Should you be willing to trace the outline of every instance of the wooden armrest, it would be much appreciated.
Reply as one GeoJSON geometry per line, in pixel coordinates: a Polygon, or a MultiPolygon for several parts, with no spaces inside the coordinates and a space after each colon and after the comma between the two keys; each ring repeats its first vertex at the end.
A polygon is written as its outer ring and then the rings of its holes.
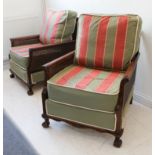
{"type": "Polygon", "coordinates": [[[40,42],[39,38],[39,34],[35,35],[25,36],[21,37],[13,38],[10,39],[11,43],[11,47],[23,45],[30,44],[39,43],[40,42]]]}
{"type": "Polygon", "coordinates": [[[123,106],[126,102],[131,91],[131,90],[133,87],[135,79],[136,69],[138,59],[140,54],[138,52],[132,60],[131,63],[125,73],[124,77],[121,81],[120,85],[120,89],[118,101],[115,107],[115,111],[117,112],[121,110],[122,110],[123,106]]]}
{"type": "Polygon", "coordinates": [[[36,48],[31,48],[29,51],[30,60],[29,63],[29,68],[31,72],[35,71],[42,70],[42,65],[44,65],[44,64],[56,59],[70,52],[75,50],[75,41],[70,41],[68,42],[62,43],[54,45],[46,45],[42,47],[36,48]]]}
{"type": "Polygon", "coordinates": [[[125,75],[123,79],[126,79],[124,80],[129,81],[134,73],[137,65],[137,61],[138,61],[140,55],[139,52],[138,52],[132,60],[131,63],[125,73],[125,75]]]}
{"type": "Polygon", "coordinates": [[[54,60],[48,63],[43,65],[43,68],[45,72],[45,84],[46,82],[46,81],[58,72],[68,66],[68,65],[73,64],[74,52],[75,51],[73,51],[69,53],[54,60]]]}

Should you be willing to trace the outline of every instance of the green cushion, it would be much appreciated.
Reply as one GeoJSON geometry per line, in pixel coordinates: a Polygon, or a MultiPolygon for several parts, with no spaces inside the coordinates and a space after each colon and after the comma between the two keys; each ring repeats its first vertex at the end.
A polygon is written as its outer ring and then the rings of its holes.
{"type": "MultiPolygon", "coordinates": [[[[78,123],[85,125],[89,125],[90,126],[99,128],[104,129],[110,130],[111,131],[115,131],[116,127],[117,118],[115,114],[116,113],[110,113],[87,108],[76,106],[74,106],[70,104],[63,103],[49,99],[47,99],[45,104],[46,106],[46,111],[49,116],[53,116],[62,119],[78,123]]],[[[132,89],[127,100],[125,104],[125,107],[123,111],[123,116],[124,116],[125,113],[128,106],[133,95],[133,87],[132,89]]],[[[125,120],[123,118],[123,124],[126,122],[124,122],[125,120]]],[[[125,125],[121,125],[123,126],[125,125]]]]}
{"type": "Polygon", "coordinates": [[[120,82],[124,75],[123,73],[117,72],[110,72],[92,69],[79,66],[76,66],[72,65],[67,67],[63,70],[58,73],[53,77],[49,80],[47,81],[48,95],[50,100],[58,102],[75,106],[82,107],[95,110],[109,113],[113,113],[114,111],[115,106],[117,102],[120,85],[120,82]]]}
{"type": "Polygon", "coordinates": [[[40,72],[35,72],[31,74],[31,79],[33,84],[34,84],[44,81],[45,75],[44,76],[44,71],[38,71],[40,72]]]}
{"type": "MultiPolygon", "coordinates": [[[[26,82],[27,84],[28,80],[27,70],[24,69],[15,62],[11,60],[10,61],[10,69],[20,78],[25,82],[26,82]]],[[[31,74],[32,85],[33,84],[35,84],[39,82],[44,81],[44,71],[38,71],[40,72],[35,72],[31,74]]]]}
{"type": "Polygon", "coordinates": [[[130,64],[131,60],[137,52],[139,48],[140,39],[140,35],[142,22],[141,18],[137,15],[98,15],[84,14],[79,16],[78,27],[76,46],[75,59],[75,63],[79,65],[87,66],[92,67],[98,67],[103,68],[107,70],[111,70],[115,69],[120,70],[125,70],[128,66],[130,64]]]}
{"type": "Polygon", "coordinates": [[[14,62],[15,61],[10,60],[10,69],[20,78],[25,82],[27,83],[27,71],[14,62]]]}
{"type": "Polygon", "coordinates": [[[36,43],[38,44],[32,44],[20,46],[12,47],[10,51],[10,56],[12,60],[22,68],[25,69],[27,69],[29,61],[29,49],[32,48],[40,47],[44,46],[40,43],[36,43]]]}
{"type": "Polygon", "coordinates": [[[103,129],[103,128],[106,129],[110,130],[115,131],[116,125],[116,119],[115,114],[111,113],[107,113],[95,111],[93,110],[85,109],[77,107],[75,107],[68,105],[62,104],[58,102],[51,100],[46,100],[46,105],[47,113],[49,116],[53,116],[67,120],[80,123],[86,125],[103,129]]]}

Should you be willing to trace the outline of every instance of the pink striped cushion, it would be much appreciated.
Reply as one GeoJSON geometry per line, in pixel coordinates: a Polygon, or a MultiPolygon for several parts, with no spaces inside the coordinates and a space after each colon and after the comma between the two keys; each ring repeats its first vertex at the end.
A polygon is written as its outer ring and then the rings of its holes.
{"type": "Polygon", "coordinates": [[[71,40],[72,40],[72,35],[74,31],[76,22],[77,14],[76,12],[67,10],[63,11],[56,11],[48,10],[43,19],[43,22],[40,34],[40,41],[45,44],[52,44],[65,42],[71,40]]]}

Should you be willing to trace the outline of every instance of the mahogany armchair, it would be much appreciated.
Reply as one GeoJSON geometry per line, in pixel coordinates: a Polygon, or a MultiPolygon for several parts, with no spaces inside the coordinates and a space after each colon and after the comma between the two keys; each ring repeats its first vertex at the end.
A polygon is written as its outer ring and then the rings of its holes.
{"type": "Polygon", "coordinates": [[[57,121],[64,121],[72,125],[79,127],[86,127],[94,129],[101,132],[106,132],[116,136],[113,145],[116,147],[120,147],[122,143],[121,137],[123,133],[122,121],[124,109],[127,104],[132,104],[134,85],[135,80],[137,63],[139,56],[139,43],[141,27],[141,18],[136,15],[114,15],[110,16],[92,15],[80,15],[78,23],[78,30],[75,50],[48,63],[43,66],[45,73],[45,85],[42,93],[43,115],[44,121],[42,125],[45,128],[49,127],[49,119],[53,119],[57,121]],[[117,34],[114,32],[117,28],[117,34]]]}
{"type": "Polygon", "coordinates": [[[40,34],[15,38],[10,39],[11,43],[11,48],[9,56],[10,62],[10,70],[11,74],[10,77],[13,78],[15,76],[22,80],[28,87],[28,95],[32,95],[33,94],[32,87],[37,84],[44,81],[44,73],[42,69],[42,65],[63,55],[67,53],[75,48],[76,30],[76,24],[77,16],[76,12],[70,11],[61,11],[57,12],[49,10],[48,10],[43,20],[43,23],[42,28],[40,34]]]}

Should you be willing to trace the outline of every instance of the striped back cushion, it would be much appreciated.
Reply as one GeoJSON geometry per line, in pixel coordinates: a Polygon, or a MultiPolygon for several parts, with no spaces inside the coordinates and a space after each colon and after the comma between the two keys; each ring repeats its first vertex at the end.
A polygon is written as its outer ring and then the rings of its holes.
{"type": "Polygon", "coordinates": [[[51,44],[60,43],[72,40],[72,35],[74,31],[76,22],[77,14],[76,12],[67,10],[63,11],[56,11],[48,10],[43,19],[43,22],[40,34],[40,41],[45,44],[51,44]]]}
{"type": "Polygon", "coordinates": [[[92,67],[97,67],[109,70],[115,69],[116,70],[125,70],[128,66],[131,60],[138,50],[139,47],[140,37],[141,26],[142,22],[140,17],[136,15],[108,15],[110,16],[104,15],[81,15],[78,22],[78,27],[75,58],[75,63],[80,65],[92,67]]]}

